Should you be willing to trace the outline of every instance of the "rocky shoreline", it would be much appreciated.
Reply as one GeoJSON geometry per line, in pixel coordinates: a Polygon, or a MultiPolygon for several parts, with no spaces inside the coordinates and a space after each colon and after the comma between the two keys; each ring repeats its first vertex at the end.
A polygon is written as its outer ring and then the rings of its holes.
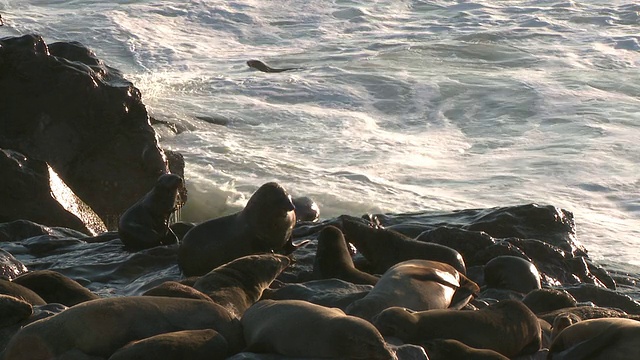
{"type": "MultiPolygon", "coordinates": [[[[170,172],[184,177],[184,160],[180,154],[161,149],[138,90],[115,69],[109,67],[78,42],[46,44],[40,36],[28,35],[20,37],[0,39],[0,95],[4,115],[0,118],[0,161],[4,182],[0,189],[0,200],[5,206],[0,211],[0,266],[1,284],[0,313],[15,315],[0,324],[0,349],[4,349],[21,327],[40,319],[67,312],[79,303],[99,302],[135,313],[137,321],[145,322],[161,314],[135,310],[138,297],[170,281],[192,288],[196,280],[184,277],[177,263],[179,245],[175,244],[134,251],[125,250],[117,232],[118,217],[151,189],[160,175],[170,172]],[[24,280],[25,275],[49,271],[47,279],[79,298],[77,303],[64,297],[44,299],[54,290],[31,289],[24,280]]],[[[459,252],[466,265],[466,277],[480,287],[462,311],[478,311],[508,300],[522,301],[540,318],[542,339],[537,349],[510,358],[547,358],[554,319],[571,314],[581,319],[618,317],[636,319],[640,314],[638,275],[609,271],[590,259],[587,250],[578,240],[572,212],[549,205],[529,204],[496,208],[398,214],[349,214],[336,218],[296,223],[292,236],[293,244],[301,244],[278,270],[264,271],[260,291],[263,299],[300,300],[346,310],[351,303],[366,296],[375,287],[324,277],[315,267],[319,233],[332,224],[341,229],[350,243],[350,235],[343,226],[345,218],[379,232],[391,231],[392,236],[445,246],[459,252]],[[496,258],[525,259],[539,276],[537,289],[513,289],[511,280],[502,282],[487,278],[487,264],[496,258]],[[569,308],[555,306],[542,289],[553,289],[574,300],[569,308]]],[[[217,333],[188,333],[184,338],[203,336],[219,358],[284,358],[276,355],[237,354],[249,339],[237,334],[240,320],[217,314],[217,305],[193,305],[189,301],[175,306],[211,312],[217,333]]],[[[428,346],[407,345],[388,339],[399,359],[427,358],[424,350],[437,360],[437,351],[428,346]]],[[[111,350],[46,354],[42,356],[69,359],[126,358],[131,355],[114,354],[124,343],[111,350]]],[[[134,341],[182,331],[206,330],[191,323],[150,334],[129,334],[125,342],[134,341]]],[[[353,259],[359,270],[371,270],[370,261],[358,248],[353,259]]],[[[19,359],[14,349],[5,359],[19,359]]],[[[79,309],[73,318],[86,316],[79,309]]],[[[167,353],[162,358],[181,358],[167,353]]],[[[187,201],[186,192],[180,198],[187,201]]]]}

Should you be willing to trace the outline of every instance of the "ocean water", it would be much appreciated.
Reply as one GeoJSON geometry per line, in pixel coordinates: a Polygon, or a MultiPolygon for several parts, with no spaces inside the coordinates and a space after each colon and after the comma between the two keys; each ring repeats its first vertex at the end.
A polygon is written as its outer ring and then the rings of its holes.
{"type": "Polygon", "coordinates": [[[162,147],[178,151],[185,155],[189,201],[180,214],[183,221],[200,221],[237,211],[261,184],[276,180],[296,196],[309,196],[319,204],[322,218],[377,212],[441,211],[532,203],[551,204],[574,212],[579,237],[596,260],[618,270],[640,273],[640,5],[635,1],[492,1],[308,0],[304,1],[124,0],[0,0],[1,37],[38,32],[47,42],[78,41],[95,51],[108,65],[118,68],[140,89],[151,116],[178,127],[178,133],[163,125],[156,125],[162,147]],[[294,67],[300,69],[281,73],[263,73],[247,67],[246,60],[259,59],[274,67],[294,67]]]}

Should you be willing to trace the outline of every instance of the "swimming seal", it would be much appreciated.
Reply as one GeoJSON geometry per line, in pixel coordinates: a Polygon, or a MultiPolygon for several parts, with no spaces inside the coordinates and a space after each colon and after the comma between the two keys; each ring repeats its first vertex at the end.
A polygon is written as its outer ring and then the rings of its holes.
{"type": "Polygon", "coordinates": [[[218,267],[196,281],[193,288],[209,296],[214,302],[223,306],[234,316],[240,318],[247,309],[260,299],[264,290],[269,287],[274,280],[291,262],[288,257],[278,254],[261,254],[245,256],[218,267]]]}
{"type": "Polygon", "coordinates": [[[419,345],[423,342],[435,339],[454,339],[474,348],[481,349],[490,349],[509,357],[534,353],[540,349],[541,343],[541,332],[540,325],[536,317],[522,302],[515,300],[505,300],[479,310],[459,310],[441,309],[413,312],[401,307],[393,307],[383,311],[373,319],[373,323],[384,336],[394,336],[405,342],[419,345]]]}
{"type": "Polygon", "coordinates": [[[336,278],[356,284],[375,285],[378,281],[378,277],[359,270],[355,267],[342,232],[336,227],[330,225],[321,230],[317,240],[318,244],[314,262],[313,271],[314,275],[320,279],[336,278]]]}
{"type": "Polygon", "coordinates": [[[372,290],[364,298],[355,301],[347,307],[346,313],[368,320],[388,307],[399,306],[418,311],[422,310],[454,308],[460,308],[466,305],[473,295],[479,291],[479,287],[450,265],[440,262],[425,260],[409,260],[396,265],[384,273],[372,290]]]}
{"type": "Polygon", "coordinates": [[[154,187],[137,202],[124,212],[119,221],[118,233],[125,246],[134,250],[138,250],[163,245],[173,244],[177,242],[177,237],[169,227],[169,216],[178,208],[180,201],[179,193],[184,186],[183,180],[180,176],[173,174],[163,174],[158,179],[154,187]]]}
{"type": "Polygon", "coordinates": [[[270,73],[278,73],[286,71],[294,70],[298,70],[300,68],[271,68],[261,61],[257,60],[250,60],[246,62],[249,67],[252,68],[256,69],[263,72],[270,73]]]}
{"type": "Polygon", "coordinates": [[[116,351],[130,342],[169,332],[188,330],[213,329],[223,335],[229,344],[230,351],[239,351],[242,345],[242,331],[239,321],[231,316],[226,309],[217,304],[200,300],[146,296],[130,296],[93,300],[76,305],[56,315],[35,322],[19,330],[9,342],[4,352],[4,360],[42,360],[56,358],[74,349],[88,355],[108,358],[116,351]]]}
{"type": "Polygon", "coordinates": [[[241,320],[247,345],[246,350],[253,352],[262,352],[275,353],[290,357],[315,358],[337,358],[387,360],[396,358],[378,331],[368,322],[362,319],[346,315],[339,309],[326,307],[299,300],[261,300],[247,310],[241,320]]]}
{"type": "Polygon", "coordinates": [[[640,359],[640,347],[638,343],[640,336],[640,322],[635,320],[619,318],[602,318],[581,321],[569,326],[560,332],[551,345],[549,351],[548,359],[559,360],[623,360],[640,359]]]}
{"type": "Polygon", "coordinates": [[[275,182],[270,182],[263,185],[252,195],[244,209],[237,213],[206,221],[197,225],[187,232],[180,245],[178,253],[178,264],[186,276],[202,275],[221,265],[244,256],[248,255],[281,250],[290,239],[292,230],[296,222],[294,207],[290,196],[284,188],[275,182]]]}

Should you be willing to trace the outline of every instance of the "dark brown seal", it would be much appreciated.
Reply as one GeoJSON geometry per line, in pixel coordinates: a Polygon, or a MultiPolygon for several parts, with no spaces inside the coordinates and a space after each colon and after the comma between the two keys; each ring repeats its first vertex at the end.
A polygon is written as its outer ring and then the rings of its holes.
{"type": "Polygon", "coordinates": [[[173,174],[163,174],[158,179],[155,186],[137,202],[124,212],[119,221],[118,232],[121,240],[127,248],[136,250],[177,243],[177,237],[169,227],[169,216],[179,207],[180,201],[179,193],[184,186],[183,180],[180,176],[173,174]]]}
{"type": "Polygon", "coordinates": [[[511,290],[526,294],[533,290],[540,289],[541,285],[540,275],[535,265],[531,262],[516,256],[498,256],[489,261],[484,267],[484,278],[486,286],[490,288],[504,289],[511,290]]]}
{"type": "Polygon", "coordinates": [[[274,68],[270,67],[263,62],[258,60],[250,60],[246,62],[249,67],[252,68],[256,69],[263,72],[270,73],[278,73],[286,71],[294,70],[298,70],[300,68],[274,68]]]}
{"type": "Polygon", "coordinates": [[[320,233],[318,237],[318,245],[314,261],[313,272],[316,277],[320,279],[336,278],[356,284],[375,285],[380,278],[359,270],[355,267],[342,232],[337,228],[333,226],[326,226],[320,233]]]}
{"type": "Polygon", "coordinates": [[[567,360],[632,360],[640,359],[640,347],[638,343],[640,336],[640,322],[631,319],[615,318],[602,318],[582,321],[569,326],[560,332],[551,345],[549,351],[548,359],[567,360]]]}
{"type": "Polygon", "coordinates": [[[284,188],[275,182],[270,182],[263,185],[252,195],[244,209],[237,213],[206,221],[193,227],[184,237],[180,245],[178,255],[178,262],[185,276],[202,275],[223,264],[247,255],[280,250],[290,239],[292,230],[296,222],[294,207],[290,196],[284,188]]]}
{"type": "Polygon", "coordinates": [[[463,258],[456,250],[442,245],[417,241],[395,231],[381,228],[374,228],[355,219],[347,216],[341,216],[340,221],[342,230],[346,239],[356,247],[368,261],[373,263],[375,273],[383,273],[391,267],[403,261],[415,259],[419,259],[443,262],[452,266],[462,274],[466,274],[466,268],[463,258]]]}
{"type": "Polygon", "coordinates": [[[435,339],[454,339],[474,348],[495,350],[505,356],[510,357],[529,354],[537,352],[541,346],[541,329],[537,318],[522,302],[514,300],[505,300],[476,311],[464,310],[432,310],[416,312],[410,312],[403,308],[395,307],[387,309],[374,318],[373,322],[383,335],[394,336],[406,342],[416,344],[435,339]]]}
{"type": "Polygon", "coordinates": [[[72,279],[67,277],[60,273],[52,270],[34,270],[26,273],[14,279],[14,283],[24,286],[34,291],[48,303],[59,303],[69,307],[90,300],[98,299],[100,297],[95,294],[72,279]]]}

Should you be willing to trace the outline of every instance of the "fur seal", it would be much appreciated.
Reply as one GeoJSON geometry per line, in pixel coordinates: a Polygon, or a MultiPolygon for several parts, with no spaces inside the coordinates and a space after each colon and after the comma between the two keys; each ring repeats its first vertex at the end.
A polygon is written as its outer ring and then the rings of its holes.
{"type": "Polygon", "coordinates": [[[514,300],[505,300],[476,311],[462,310],[440,309],[416,312],[411,312],[404,308],[394,307],[385,310],[373,319],[373,323],[384,336],[394,336],[408,343],[418,344],[435,339],[454,339],[474,348],[481,349],[490,349],[509,357],[534,353],[540,349],[541,343],[541,329],[537,318],[522,302],[514,300]]]}
{"type": "Polygon", "coordinates": [[[486,286],[490,288],[506,289],[515,291],[526,294],[533,290],[540,289],[541,285],[540,275],[535,265],[531,262],[516,256],[498,256],[487,262],[484,268],[484,278],[486,286]]]}
{"type": "MultiPolygon", "coordinates": [[[[556,316],[553,321],[552,327],[551,338],[552,340],[556,338],[562,330],[582,320],[579,316],[570,312],[565,312],[567,313],[562,313],[556,316]]],[[[545,321],[542,318],[541,321],[545,321]]]]}
{"type": "Polygon", "coordinates": [[[154,187],[137,202],[124,212],[119,221],[118,233],[125,246],[131,249],[138,250],[163,245],[173,244],[177,242],[177,237],[169,227],[169,216],[179,207],[180,199],[179,193],[184,187],[183,179],[179,176],[174,174],[163,174],[158,179],[154,187]]]}
{"type": "Polygon", "coordinates": [[[203,293],[197,290],[190,286],[185,285],[175,281],[167,281],[147,291],[142,294],[144,296],[152,296],[171,297],[186,298],[203,300],[208,301],[213,301],[210,297],[203,293]]]}
{"type": "Polygon", "coordinates": [[[249,307],[259,300],[263,292],[284,269],[290,265],[290,259],[284,255],[276,254],[258,254],[245,256],[218,267],[196,281],[193,288],[207,295],[215,302],[223,306],[234,316],[240,318],[249,307]]]}
{"type": "Polygon", "coordinates": [[[318,358],[378,359],[382,360],[397,359],[380,334],[371,324],[362,319],[346,315],[339,309],[326,307],[299,300],[261,300],[247,310],[241,320],[247,345],[246,351],[274,353],[291,357],[318,358]]]}
{"type": "Polygon", "coordinates": [[[41,360],[54,358],[70,350],[75,349],[87,355],[107,358],[127,343],[164,333],[185,330],[214,329],[223,335],[229,344],[230,351],[239,351],[242,345],[242,331],[239,321],[231,316],[226,309],[214,303],[199,300],[145,296],[134,296],[93,300],[76,305],[58,314],[36,322],[24,327],[13,336],[4,352],[4,360],[41,360]]]}
{"type": "Polygon", "coordinates": [[[356,284],[373,285],[377,283],[379,278],[355,268],[353,261],[342,232],[336,227],[329,225],[320,232],[317,240],[318,244],[313,267],[313,272],[316,277],[320,279],[336,278],[356,284]]]}
{"type": "Polygon", "coordinates": [[[36,270],[25,273],[12,281],[15,283],[24,286],[34,291],[48,303],[59,303],[70,307],[82,302],[98,299],[100,297],[84,287],[74,280],[69,278],[58,272],[51,270],[36,270]]]}
{"type": "Polygon", "coordinates": [[[479,349],[473,348],[459,341],[452,339],[437,339],[421,343],[429,357],[429,360],[450,360],[454,359],[475,360],[509,360],[509,358],[495,351],[487,349],[479,349]]]}
{"type": "Polygon", "coordinates": [[[31,304],[25,301],[9,295],[0,294],[0,328],[2,328],[13,325],[31,316],[33,312],[33,308],[31,304]]]}
{"type": "Polygon", "coordinates": [[[548,359],[561,360],[623,360],[640,359],[640,322],[635,320],[618,318],[602,318],[582,321],[567,327],[557,336],[550,347],[548,359]]]}
{"type": "Polygon", "coordinates": [[[342,231],[346,239],[355,246],[372,265],[374,273],[383,273],[396,264],[406,260],[419,259],[437,261],[449,264],[462,274],[466,274],[466,268],[463,258],[456,250],[442,245],[417,241],[393,230],[372,227],[351,217],[343,215],[339,218],[342,231]]]}
{"type": "Polygon", "coordinates": [[[435,261],[423,260],[410,260],[399,263],[384,273],[372,290],[363,298],[354,302],[346,308],[346,313],[369,320],[375,315],[389,307],[398,306],[409,308],[416,311],[433,309],[460,308],[466,305],[472,296],[479,291],[478,286],[455,269],[451,265],[435,261]]]}
{"type": "Polygon", "coordinates": [[[252,195],[244,209],[237,213],[206,221],[197,225],[187,232],[180,245],[178,253],[178,262],[185,276],[202,275],[219,266],[243,256],[282,249],[290,239],[292,230],[296,222],[294,207],[290,196],[284,188],[275,182],[270,182],[263,185],[252,195]]]}
{"type": "Polygon", "coordinates": [[[30,289],[17,283],[14,283],[10,281],[0,278],[0,294],[8,295],[25,301],[33,305],[45,305],[47,302],[43,299],[36,293],[30,289]]]}
{"type": "Polygon", "coordinates": [[[108,360],[129,360],[133,359],[140,360],[181,360],[185,359],[194,360],[223,360],[229,356],[227,340],[213,329],[203,329],[201,330],[186,330],[161,334],[137,341],[131,342],[114,353],[108,360]]]}
{"type": "Polygon", "coordinates": [[[294,70],[298,70],[300,68],[274,68],[270,67],[263,62],[258,60],[250,60],[245,63],[251,68],[253,68],[263,72],[270,73],[278,73],[286,71],[294,70]]]}
{"type": "Polygon", "coordinates": [[[575,298],[565,290],[543,288],[545,289],[538,289],[530,291],[522,300],[534,313],[538,314],[564,308],[577,306],[577,302],[575,298]]]}
{"type": "Polygon", "coordinates": [[[320,212],[318,204],[309,197],[298,197],[292,199],[295,209],[296,218],[298,222],[317,222],[319,218],[320,212]]]}

